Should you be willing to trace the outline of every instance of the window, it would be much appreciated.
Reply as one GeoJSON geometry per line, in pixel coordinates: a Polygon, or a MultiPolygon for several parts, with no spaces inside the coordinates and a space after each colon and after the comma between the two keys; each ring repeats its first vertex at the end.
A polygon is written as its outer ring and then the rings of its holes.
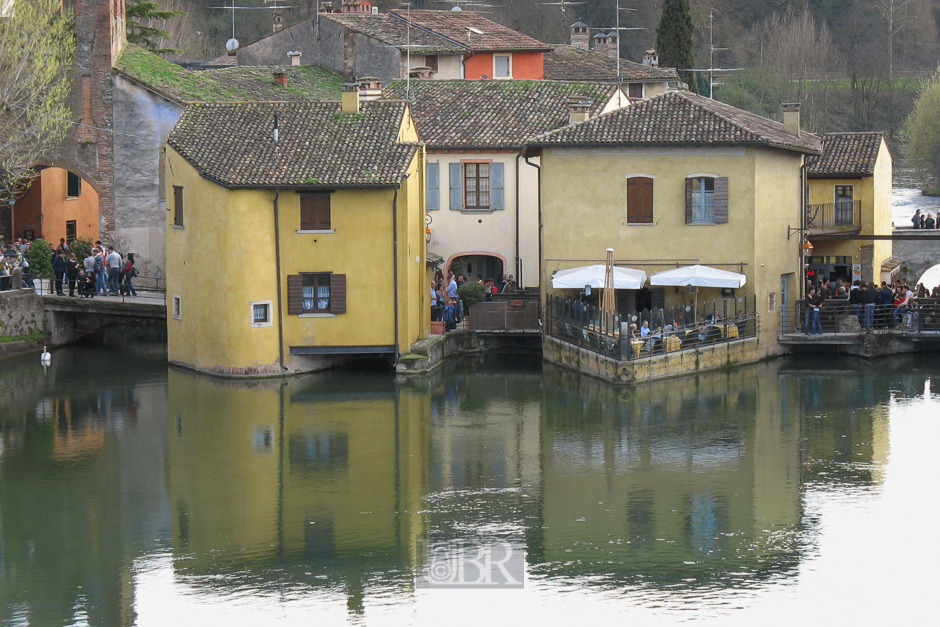
{"type": "Polygon", "coordinates": [[[653,179],[648,177],[632,177],[627,179],[627,224],[653,224],[653,179]]]}
{"type": "Polygon", "coordinates": [[[464,165],[465,179],[465,207],[468,209],[490,209],[490,163],[468,163],[464,165]]]}
{"type": "Polygon", "coordinates": [[[67,172],[67,198],[76,198],[80,196],[81,192],[81,177],[71,172],[67,172]]]}
{"type": "Polygon", "coordinates": [[[306,192],[300,194],[300,232],[311,231],[317,232],[331,231],[331,207],[330,192],[306,192]]]}
{"type": "Polygon", "coordinates": [[[346,313],[346,275],[324,272],[320,273],[305,273],[288,276],[288,314],[293,315],[328,316],[346,313]]]}
{"type": "Polygon", "coordinates": [[[511,55],[494,55],[494,78],[512,78],[511,55]]]}
{"type": "Polygon", "coordinates": [[[183,186],[173,186],[174,194],[174,226],[182,228],[184,224],[183,219],[183,186]]]}
{"type": "Polygon", "coordinates": [[[174,319],[181,320],[181,296],[177,295],[173,295],[172,302],[172,314],[174,319]]]}
{"type": "Polygon", "coordinates": [[[693,175],[686,179],[686,224],[711,224],[728,223],[728,183],[726,177],[718,177],[711,175],[693,175]]]}
{"type": "Polygon", "coordinates": [[[628,86],[628,97],[632,99],[643,99],[643,83],[629,83],[628,86]]]}
{"type": "Polygon", "coordinates": [[[501,210],[505,209],[504,198],[504,164],[496,162],[463,162],[449,164],[450,210],[482,211],[501,210]]]}
{"type": "Polygon", "coordinates": [[[71,220],[66,222],[66,239],[69,244],[75,241],[77,235],[76,222],[75,220],[71,220]]]}
{"type": "Polygon", "coordinates": [[[835,212],[835,224],[838,226],[853,225],[854,193],[854,186],[850,185],[835,185],[835,212]]]}
{"type": "Polygon", "coordinates": [[[425,59],[425,64],[428,68],[434,72],[438,72],[438,56],[434,55],[428,55],[425,59]]]}
{"type": "Polygon", "coordinates": [[[268,327],[272,326],[271,311],[272,301],[259,301],[250,303],[251,313],[251,328],[264,327],[268,327]]]}

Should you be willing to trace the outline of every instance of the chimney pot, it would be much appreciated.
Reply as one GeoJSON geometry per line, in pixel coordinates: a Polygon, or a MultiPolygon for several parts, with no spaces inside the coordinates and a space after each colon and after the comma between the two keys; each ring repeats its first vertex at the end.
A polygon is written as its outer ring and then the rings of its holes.
{"type": "Polygon", "coordinates": [[[584,97],[573,96],[568,98],[569,124],[571,124],[589,119],[591,102],[592,101],[584,97]]]}
{"type": "Polygon", "coordinates": [[[800,103],[785,103],[781,104],[783,120],[784,130],[789,133],[798,137],[801,135],[800,126],[800,103]]]}
{"type": "Polygon", "coordinates": [[[359,110],[360,101],[359,94],[359,87],[357,83],[347,83],[342,85],[341,84],[342,100],[342,112],[345,114],[357,113],[359,110]]]}
{"type": "Polygon", "coordinates": [[[274,81],[275,83],[284,87],[288,86],[288,79],[287,72],[283,70],[278,70],[273,73],[274,81]]]}

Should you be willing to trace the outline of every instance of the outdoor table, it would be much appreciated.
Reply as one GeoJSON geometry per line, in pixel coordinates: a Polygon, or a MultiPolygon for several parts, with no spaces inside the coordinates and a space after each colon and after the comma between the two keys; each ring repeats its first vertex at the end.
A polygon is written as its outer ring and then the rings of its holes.
{"type": "Polygon", "coordinates": [[[667,352],[679,350],[681,346],[681,343],[679,338],[675,336],[665,336],[665,351],[667,352]]]}

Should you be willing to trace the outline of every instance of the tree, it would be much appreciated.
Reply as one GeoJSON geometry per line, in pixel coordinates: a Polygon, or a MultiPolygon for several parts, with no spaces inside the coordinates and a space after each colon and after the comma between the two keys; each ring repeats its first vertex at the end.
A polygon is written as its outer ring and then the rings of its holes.
{"type": "Polygon", "coordinates": [[[72,12],[62,9],[60,0],[31,0],[7,4],[3,2],[3,15],[0,19],[0,200],[12,197],[15,190],[22,190],[35,174],[32,169],[42,154],[64,138],[71,124],[71,113],[66,102],[72,84],[68,79],[75,47],[72,12]]]}
{"type": "Polygon", "coordinates": [[[152,26],[154,20],[161,20],[165,23],[167,19],[185,15],[185,11],[167,11],[161,10],[160,6],[154,2],[143,1],[126,7],[126,24],[127,42],[139,45],[156,54],[163,55],[179,53],[178,49],[161,47],[155,40],[159,39],[169,39],[170,35],[164,30],[152,26]]]}
{"type": "Polygon", "coordinates": [[[906,153],[915,163],[920,168],[931,175],[935,183],[940,182],[940,70],[938,70],[928,82],[924,85],[915,101],[914,109],[907,120],[907,142],[905,146],[906,153]]]}
{"type": "MultiPolygon", "coordinates": [[[[693,35],[694,31],[694,26],[691,15],[688,0],[664,0],[663,10],[657,31],[656,48],[659,54],[661,66],[677,68],[693,68],[695,64],[693,35]]],[[[690,90],[695,91],[695,78],[693,72],[679,72],[680,78],[689,85],[690,90]]]]}

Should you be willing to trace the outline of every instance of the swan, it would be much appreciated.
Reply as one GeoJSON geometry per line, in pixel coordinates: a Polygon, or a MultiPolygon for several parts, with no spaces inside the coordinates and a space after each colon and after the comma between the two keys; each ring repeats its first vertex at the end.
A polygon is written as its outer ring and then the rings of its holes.
{"type": "Polygon", "coordinates": [[[51,354],[47,350],[47,346],[43,346],[43,351],[40,358],[42,365],[47,366],[51,364],[51,354]]]}

